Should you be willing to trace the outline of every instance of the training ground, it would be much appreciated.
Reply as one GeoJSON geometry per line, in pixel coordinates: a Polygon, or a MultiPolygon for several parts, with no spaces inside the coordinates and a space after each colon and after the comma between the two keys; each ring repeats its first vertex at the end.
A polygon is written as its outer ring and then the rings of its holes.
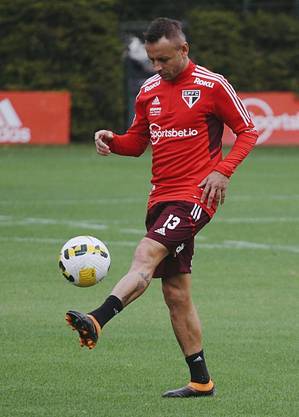
{"type": "Polygon", "coordinates": [[[161,399],[161,393],[168,389],[180,387],[188,382],[188,372],[172,331],[166,307],[162,299],[159,280],[155,280],[145,294],[121,313],[106,326],[96,349],[89,351],[79,347],[77,334],[71,332],[64,322],[65,312],[69,309],[89,311],[101,303],[121,276],[127,271],[134,248],[144,233],[144,219],[150,176],[150,155],[146,154],[138,159],[113,156],[99,158],[91,146],[71,146],[65,147],[0,147],[0,258],[1,294],[0,417],[296,417],[298,410],[298,359],[299,201],[298,170],[299,148],[256,148],[232,178],[226,202],[209,225],[198,235],[193,266],[193,296],[202,320],[207,363],[217,387],[216,398],[176,399],[161,399]],[[58,268],[58,253],[64,242],[75,235],[93,235],[107,242],[113,261],[109,275],[102,283],[90,288],[76,288],[65,281],[58,268]]]}

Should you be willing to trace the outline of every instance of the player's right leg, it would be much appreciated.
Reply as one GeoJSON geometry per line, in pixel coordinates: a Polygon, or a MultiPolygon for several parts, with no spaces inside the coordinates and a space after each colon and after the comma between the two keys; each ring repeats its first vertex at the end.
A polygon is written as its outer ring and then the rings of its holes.
{"type": "Polygon", "coordinates": [[[88,314],[81,313],[71,310],[66,313],[66,321],[73,329],[78,331],[81,346],[86,346],[90,349],[94,348],[97,342],[100,333],[103,326],[126,306],[140,296],[150,284],[154,271],[163,258],[168,255],[168,250],[164,245],[152,239],[145,237],[140,242],[136,249],[131,266],[128,272],[118,283],[111,292],[111,294],[101,306],[88,314]]]}

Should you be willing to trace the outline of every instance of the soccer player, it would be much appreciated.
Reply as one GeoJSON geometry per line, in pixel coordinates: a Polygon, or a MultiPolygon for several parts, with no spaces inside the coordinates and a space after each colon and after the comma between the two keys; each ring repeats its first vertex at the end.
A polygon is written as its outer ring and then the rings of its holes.
{"type": "Polygon", "coordinates": [[[106,157],[111,153],[129,156],[140,156],[149,145],[152,149],[152,189],[150,193],[146,221],[147,232],[136,248],[129,271],[121,279],[101,306],[87,314],[74,311],[67,311],[66,320],[79,333],[81,345],[93,348],[105,324],[147,289],[153,277],[161,278],[164,297],[169,310],[173,330],[190,371],[190,381],[185,387],[165,392],[162,397],[192,397],[209,396],[215,394],[215,386],[209,374],[204,356],[200,321],[191,296],[191,263],[194,247],[194,236],[212,219],[219,203],[224,203],[227,188],[231,175],[256,144],[257,134],[249,115],[230,83],[222,76],[192,62],[189,58],[189,47],[179,21],[166,18],[158,18],[151,22],[145,35],[145,48],[157,74],[145,81],[136,99],[136,113],[132,125],[125,134],[119,135],[108,130],[100,130],[95,133],[95,142],[97,153],[106,157]],[[226,157],[222,157],[222,138],[224,123],[230,127],[236,136],[236,140],[226,157]]]}

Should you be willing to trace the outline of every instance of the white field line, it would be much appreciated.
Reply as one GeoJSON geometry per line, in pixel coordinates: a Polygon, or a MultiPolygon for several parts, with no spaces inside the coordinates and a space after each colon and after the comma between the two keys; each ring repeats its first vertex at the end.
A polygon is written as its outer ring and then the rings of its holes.
{"type": "MultiPolygon", "coordinates": [[[[36,218],[26,217],[20,219],[14,216],[0,215],[0,226],[8,227],[17,225],[20,226],[45,225],[62,225],[71,227],[75,227],[94,230],[106,230],[111,225],[123,224],[127,221],[117,220],[104,220],[98,221],[82,219],[83,220],[73,220],[49,218],[36,218]]],[[[260,224],[299,223],[299,217],[274,217],[243,217],[223,218],[216,215],[212,222],[227,224],[260,224]]],[[[130,228],[124,228],[119,231],[125,234],[143,234],[145,230],[130,228]]]]}
{"type": "Polygon", "coordinates": [[[241,224],[260,224],[281,223],[295,223],[299,222],[299,217],[247,217],[225,218],[217,217],[217,214],[212,221],[213,222],[220,223],[241,224]]]}
{"type": "MultiPolygon", "coordinates": [[[[47,244],[57,244],[61,245],[65,243],[65,239],[53,238],[49,238],[29,237],[11,236],[3,237],[5,236],[0,236],[0,241],[5,242],[5,241],[12,242],[33,243],[42,244],[42,243],[47,244]]],[[[105,241],[103,242],[110,246],[117,245],[115,246],[134,247],[139,243],[136,241],[129,241],[124,240],[120,241],[108,241],[110,242],[105,241]]]]}
{"type": "MultiPolygon", "coordinates": [[[[146,233],[146,229],[139,229],[129,228],[125,228],[123,229],[118,229],[119,233],[127,235],[137,235],[141,237],[143,237],[146,233]]],[[[206,240],[206,237],[203,236],[199,234],[195,236],[196,241],[201,241],[206,240]]]]}
{"type": "MultiPolygon", "coordinates": [[[[277,251],[282,251],[292,253],[299,253],[299,246],[293,245],[271,244],[253,242],[243,241],[234,241],[227,240],[217,243],[202,243],[194,245],[196,248],[202,250],[213,250],[217,249],[222,250],[254,250],[277,251]]],[[[39,243],[38,244],[44,243],[47,244],[58,244],[62,245],[65,241],[62,239],[48,238],[9,236],[5,237],[0,235],[0,241],[5,242],[39,243]]],[[[120,241],[111,241],[105,242],[108,246],[135,247],[139,243],[136,241],[122,240],[120,241]]]]}
{"type": "Polygon", "coordinates": [[[23,243],[50,244],[61,244],[61,245],[66,242],[63,239],[51,238],[28,237],[22,237],[18,236],[8,237],[0,236],[0,241],[5,242],[18,242],[23,243]]]}
{"type": "Polygon", "coordinates": [[[271,244],[253,242],[243,241],[234,241],[226,240],[221,243],[217,243],[213,244],[203,243],[195,246],[196,248],[203,249],[226,249],[243,250],[245,249],[254,250],[281,251],[295,253],[299,253],[299,246],[293,245],[271,244]]]}
{"type": "Polygon", "coordinates": [[[113,205],[126,204],[146,203],[146,198],[137,197],[135,198],[108,198],[100,199],[102,198],[96,199],[60,199],[54,200],[56,199],[50,200],[28,200],[30,201],[22,200],[0,200],[0,204],[7,205],[12,205],[16,204],[25,205],[51,205],[49,206],[58,205],[69,205],[82,204],[82,202],[85,204],[113,205]]]}
{"type": "Polygon", "coordinates": [[[19,225],[17,226],[40,225],[61,225],[73,227],[85,228],[97,230],[105,230],[109,227],[107,225],[98,223],[92,223],[88,221],[84,220],[79,221],[65,220],[52,219],[44,218],[30,218],[17,219],[11,216],[0,216],[0,226],[12,226],[19,225]]]}
{"type": "Polygon", "coordinates": [[[123,228],[125,229],[120,229],[119,232],[125,234],[142,235],[144,235],[146,231],[144,230],[146,229],[141,229],[127,228],[123,228]]]}
{"type": "Polygon", "coordinates": [[[272,195],[262,194],[264,195],[258,194],[243,195],[231,194],[233,195],[228,194],[227,198],[229,202],[229,200],[236,201],[249,201],[253,200],[257,201],[258,200],[262,200],[266,201],[271,200],[286,201],[299,200],[299,194],[276,194],[272,195]]]}
{"type": "MultiPolygon", "coordinates": [[[[110,198],[88,199],[73,199],[33,200],[10,200],[0,199],[0,205],[14,205],[18,204],[23,205],[32,205],[36,206],[43,205],[48,205],[52,206],[57,205],[71,205],[82,204],[82,200],[85,205],[90,204],[107,205],[132,204],[141,203],[146,205],[147,199],[146,197],[132,197],[128,198],[124,197],[125,198],[110,198]]],[[[256,194],[244,195],[232,194],[227,196],[227,200],[238,201],[255,201],[260,200],[267,201],[271,200],[278,201],[288,201],[299,200],[299,194],[256,194]]]]}

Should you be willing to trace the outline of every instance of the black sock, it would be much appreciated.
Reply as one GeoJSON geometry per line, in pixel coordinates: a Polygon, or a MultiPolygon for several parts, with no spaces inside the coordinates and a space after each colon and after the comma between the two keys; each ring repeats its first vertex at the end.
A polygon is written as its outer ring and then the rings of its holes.
{"type": "Polygon", "coordinates": [[[190,370],[191,380],[191,382],[199,383],[204,384],[209,382],[210,378],[205,361],[203,350],[201,351],[193,354],[185,358],[190,370]]]}
{"type": "Polygon", "coordinates": [[[101,327],[101,328],[110,320],[124,308],[120,299],[113,295],[110,295],[101,306],[97,309],[87,314],[91,314],[97,320],[101,327]]]}

